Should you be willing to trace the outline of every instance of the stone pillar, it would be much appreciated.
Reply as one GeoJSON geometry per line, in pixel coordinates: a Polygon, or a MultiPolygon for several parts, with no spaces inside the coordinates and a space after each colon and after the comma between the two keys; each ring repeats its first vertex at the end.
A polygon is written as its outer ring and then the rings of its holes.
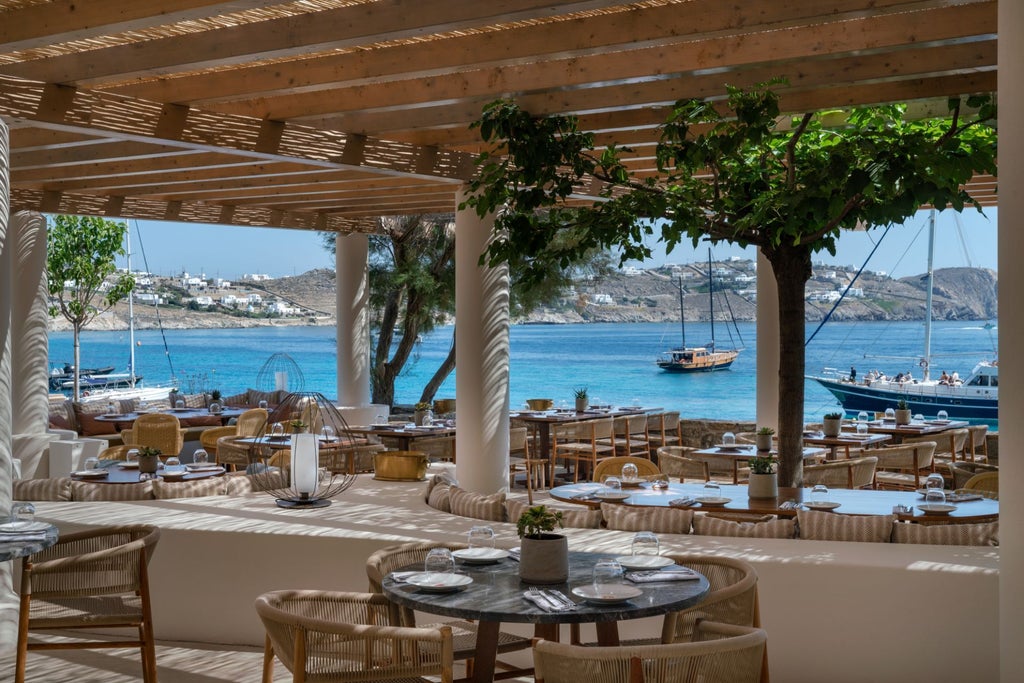
{"type": "Polygon", "coordinates": [[[1007,456],[1000,459],[1000,516],[1007,533],[1000,534],[1000,679],[1002,683],[1018,681],[1024,668],[1024,648],[1019,647],[1024,638],[1024,592],[1020,589],[1024,576],[1024,535],[1012,531],[1024,517],[1024,461],[1014,455],[1024,446],[1024,424],[1017,419],[1024,414],[1024,360],[1016,345],[1024,333],[1024,309],[1016,298],[1024,293],[1024,271],[1020,267],[1020,258],[1024,253],[1024,237],[1014,220],[1024,212],[1024,197],[1015,190],[1024,184],[1024,133],[1016,123],[1024,116],[1024,2],[999,2],[999,34],[998,49],[999,120],[1004,123],[999,129],[999,205],[999,215],[1004,220],[998,231],[1000,400],[999,405],[999,451],[1007,456]]]}
{"type": "Polygon", "coordinates": [[[368,277],[368,236],[362,233],[342,234],[338,233],[335,244],[336,272],[337,336],[337,396],[339,405],[355,407],[367,406],[370,401],[370,338],[369,317],[367,308],[369,296],[368,277]]]}
{"type": "Polygon", "coordinates": [[[756,426],[769,426],[778,430],[779,374],[779,318],[777,284],[769,261],[758,251],[757,261],[756,346],[756,426]]]}
{"type": "MultiPolygon", "coordinates": [[[[471,209],[456,212],[456,348],[457,454],[456,475],[462,487],[485,494],[505,490],[508,485],[509,409],[509,277],[507,267],[490,268],[479,264],[479,258],[487,246],[493,230],[494,216],[481,219],[471,209]]],[[[456,197],[457,206],[466,198],[464,189],[456,197]]]]}

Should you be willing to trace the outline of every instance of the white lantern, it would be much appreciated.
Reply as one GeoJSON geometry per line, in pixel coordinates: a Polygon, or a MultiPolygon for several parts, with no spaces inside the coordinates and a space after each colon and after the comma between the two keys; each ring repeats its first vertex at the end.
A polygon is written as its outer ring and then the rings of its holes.
{"type": "Polygon", "coordinates": [[[292,488],[304,498],[312,497],[316,493],[318,485],[318,447],[316,434],[302,433],[291,436],[291,480],[292,488]]]}

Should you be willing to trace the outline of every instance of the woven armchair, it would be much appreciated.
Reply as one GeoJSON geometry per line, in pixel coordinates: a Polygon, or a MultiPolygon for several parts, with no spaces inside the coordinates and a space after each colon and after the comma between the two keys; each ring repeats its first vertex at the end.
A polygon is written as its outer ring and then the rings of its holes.
{"type": "Polygon", "coordinates": [[[613,443],[617,454],[627,456],[640,456],[648,459],[650,455],[650,444],[648,428],[648,416],[642,413],[631,415],[621,416],[613,418],[614,439],[613,443]]]}
{"type": "Polygon", "coordinates": [[[141,655],[144,682],[155,683],[157,679],[147,565],[159,539],[159,529],[152,526],[139,525],[101,528],[63,536],[56,544],[23,560],[22,568],[15,683],[24,683],[27,652],[33,650],[139,647],[141,655]],[[56,629],[87,629],[96,628],[135,628],[139,634],[133,639],[88,641],[82,637],[72,641],[37,643],[28,643],[29,632],[56,629]]]}
{"type": "Polygon", "coordinates": [[[897,446],[878,448],[871,451],[877,459],[876,484],[878,488],[889,488],[915,490],[922,487],[926,476],[935,471],[934,462],[935,443],[930,441],[921,441],[897,446]]]}
{"type": "Polygon", "coordinates": [[[100,452],[98,458],[100,460],[127,460],[127,454],[129,450],[137,447],[130,445],[120,445],[109,447],[100,452]]]}
{"type": "Polygon", "coordinates": [[[864,488],[873,488],[878,457],[870,456],[805,465],[803,469],[804,475],[804,486],[811,487],[815,485],[822,484],[830,488],[845,488],[849,489],[864,488]]]}
{"type": "Polygon", "coordinates": [[[139,447],[158,448],[164,456],[179,455],[183,447],[185,430],[181,428],[179,420],[176,416],[164,413],[143,414],[135,420],[132,429],[121,431],[123,443],[139,447]]]}
{"type": "Polygon", "coordinates": [[[964,484],[963,489],[969,491],[982,494],[986,497],[998,499],[999,487],[999,471],[993,471],[991,472],[983,472],[972,477],[964,484]]]}
{"type": "Polygon", "coordinates": [[[216,458],[219,439],[226,436],[235,436],[237,433],[236,426],[211,427],[203,430],[199,436],[200,445],[204,449],[212,456],[216,458]]]}
{"type": "Polygon", "coordinates": [[[636,465],[639,477],[652,476],[661,474],[659,467],[649,459],[643,457],[617,456],[600,461],[594,470],[593,481],[601,481],[604,476],[609,475],[620,476],[623,466],[627,464],[632,464],[636,465]]]}
{"type": "Polygon", "coordinates": [[[968,480],[977,474],[984,472],[998,472],[998,466],[977,462],[958,462],[945,463],[951,474],[953,483],[951,488],[956,489],[963,488],[968,480]]]}
{"type": "Polygon", "coordinates": [[[713,681],[717,683],[755,683],[762,680],[765,657],[766,633],[761,629],[702,621],[695,628],[693,641],[682,643],[633,646],[599,647],[585,647],[540,640],[534,646],[535,680],[539,683],[635,683],[681,681],[713,681]]]}
{"type": "MultiPolygon", "coordinates": [[[[367,559],[366,568],[370,593],[382,593],[382,580],[388,574],[407,566],[422,566],[428,552],[432,549],[442,547],[452,550],[467,548],[466,544],[450,543],[416,542],[387,547],[375,552],[367,559]]],[[[454,660],[472,659],[475,655],[477,635],[477,624],[462,620],[454,620],[431,626],[446,626],[452,628],[454,660]]],[[[498,635],[498,654],[530,648],[530,639],[501,631],[498,635]]],[[[397,624],[408,627],[416,626],[414,612],[408,607],[397,608],[397,624]]]]}
{"type": "Polygon", "coordinates": [[[453,681],[452,634],[448,627],[407,628],[390,625],[390,602],[380,594],[310,591],[275,591],[261,595],[254,605],[266,631],[266,640],[262,681],[272,683],[275,656],[293,675],[293,681],[426,681],[422,676],[440,676],[442,683],[453,681]]]}
{"type": "Polygon", "coordinates": [[[694,452],[697,448],[681,446],[666,446],[657,449],[658,464],[662,472],[672,477],[678,476],[681,484],[688,478],[706,482],[710,480],[710,470],[707,462],[688,457],[688,453],[694,452]]]}

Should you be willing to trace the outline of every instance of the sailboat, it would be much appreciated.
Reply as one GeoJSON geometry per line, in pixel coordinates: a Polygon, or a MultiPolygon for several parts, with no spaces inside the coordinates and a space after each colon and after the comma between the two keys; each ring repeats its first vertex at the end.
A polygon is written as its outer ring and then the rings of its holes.
{"type": "Polygon", "coordinates": [[[711,342],[705,347],[686,347],[685,324],[684,293],[681,277],[678,283],[680,306],[681,346],[663,353],[656,362],[659,367],[666,372],[679,373],[710,372],[718,370],[728,369],[739,355],[739,349],[717,350],[715,340],[714,303],[713,296],[713,277],[711,253],[709,248],[708,261],[708,289],[711,324],[711,342]]]}
{"type": "Polygon", "coordinates": [[[942,410],[951,418],[994,422],[998,417],[998,360],[978,362],[965,378],[960,378],[957,372],[934,380],[930,375],[932,310],[934,233],[935,229],[935,209],[930,214],[929,230],[924,347],[920,365],[923,371],[923,380],[908,379],[900,375],[893,377],[875,377],[870,374],[861,378],[846,374],[830,377],[810,377],[834,395],[846,412],[882,412],[903,400],[912,412],[933,418],[942,410]]]}

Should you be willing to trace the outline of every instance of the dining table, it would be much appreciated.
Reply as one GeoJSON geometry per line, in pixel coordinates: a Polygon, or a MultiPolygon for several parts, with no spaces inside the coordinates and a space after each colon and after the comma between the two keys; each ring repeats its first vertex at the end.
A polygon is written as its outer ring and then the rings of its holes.
{"type": "Polygon", "coordinates": [[[941,513],[925,512],[919,507],[925,503],[923,490],[828,489],[828,505],[823,506],[811,501],[810,488],[779,487],[779,495],[775,498],[749,498],[748,486],[723,484],[713,491],[706,490],[704,484],[670,482],[666,488],[655,488],[655,482],[645,482],[634,488],[623,488],[620,493],[606,491],[602,484],[588,482],[555,487],[548,492],[555,500],[582,505],[595,509],[606,503],[643,507],[674,507],[706,512],[725,512],[767,514],[783,517],[795,517],[799,511],[818,508],[839,514],[860,515],[882,515],[893,514],[902,521],[930,524],[943,523],[977,523],[997,520],[999,515],[999,501],[978,494],[946,492],[951,509],[941,513]],[[716,499],[710,504],[702,502],[702,498],[716,499]]]}
{"type": "Polygon", "coordinates": [[[404,451],[416,450],[415,445],[416,440],[446,437],[454,437],[457,429],[452,425],[417,426],[412,424],[395,423],[386,425],[382,424],[362,426],[349,426],[349,432],[375,438],[388,443],[389,447],[393,445],[397,450],[404,451]]]}
{"type": "MultiPolygon", "coordinates": [[[[104,460],[99,463],[99,467],[92,470],[83,470],[71,473],[71,478],[76,481],[85,481],[103,484],[135,484],[146,480],[140,472],[137,461],[131,462],[120,460],[104,460]]],[[[226,471],[224,467],[216,464],[191,464],[181,465],[182,469],[170,473],[161,461],[156,473],[150,477],[170,482],[195,481],[224,475],[226,471]]]]}
{"type": "Polygon", "coordinates": [[[228,424],[230,420],[238,417],[248,409],[225,407],[220,412],[212,413],[206,408],[165,408],[158,410],[117,413],[106,413],[93,416],[96,421],[113,424],[118,431],[131,427],[138,418],[145,414],[164,413],[173,415],[182,421],[191,419],[217,417],[220,421],[222,426],[228,424]]]}
{"type": "Polygon", "coordinates": [[[592,406],[583,412],[570,409],[555,409],[540,411],[529,411],[511,412],[510,417],[523,423],[535,431],[537,438],[537,458],[550,461],[551,451],[551,425],[595,420],[611,417],[618,417],[658,411],[662,408],[637,406],[621,407],[605,406],[601,407],[592,406]]]}
{"type": "Polygon", "coordinates": [[[571,609],[548,611],[526,598],[531,586],[520,581],[517,562],[510,556],[489,564],[458,564],[457,571],[471,580],[454,592],[430,592],[406,582],[408,572],[423,569],[420,565],[403,568],[386,576],[382,583],[383,592],[393,603],[422,612],[478,621],[478,631],[473,670],[469,680],[475,683],[489,683],[494,677],[500,623],[533,623],[535,636],[556,641],[559,624],[595,623],[600,645],[619,645],[617,622],[679,611],[699,604],[709,593],[709,581],[697,572],[692,580],[670,580],[633,584],[624,579],[625,584],[639,589],[639,596],[609,604],[596,604],[580,599],[574,591],[591,586],[593,569],[598,560],[616,558],[615,554],[569,551],[569,578],[565,583],[535,587],[546,591],[555,591],[574,605],[571,609]]]}
{"type": "Polygon", "coordinates": [[[59,536],[58,528],[54,525],[46,522],[31,520],[13,521],[0,524],[0,561],[9,561],[36,553],[55,544],[59,536]]]}
{"type": "MultiPolygon", "coordinates": [[[[921,422],[899,425],[893,420],[880,419],[867,422],[869,433],[887,434],[891,436],[895,443],[900,443],[904,438],[937,435],[968,427],[971,423],[961,420],[928,420],[921,422]]],[[[951,442],[954,437],[950,436],[951,442]]]]}
{"type": "MultiPolygon", "coordinates": [[[[733,485],[739,483],[739,469],[742,464],[756,457],[770,456],[774,458],[777,454],[775,450],[759,451],[755,444],[719,444],[708,448],[701,449],[688,453],[689,457],[709,463],[726,463],[732,472],[733,485]]],[[[805,462],[819,460],[826,456],[826,450],[819,447],[804,447],[802,454],[805,462]]]]}
{"type": "Polygon", "coordinates": [[[877,447],[892,440],[892,435],[885,433],[859,433],[852,431],[842,431],[836,436],[826,436],[822,434],[805,432],[803,438],[803,444],[813,446],[821,446],[828,449],[827,460],[836,460],[838,456],[838,450],[841,448],[845,449],[845,457],[850,458],[850,448],[866,448],[877,447]]]}

